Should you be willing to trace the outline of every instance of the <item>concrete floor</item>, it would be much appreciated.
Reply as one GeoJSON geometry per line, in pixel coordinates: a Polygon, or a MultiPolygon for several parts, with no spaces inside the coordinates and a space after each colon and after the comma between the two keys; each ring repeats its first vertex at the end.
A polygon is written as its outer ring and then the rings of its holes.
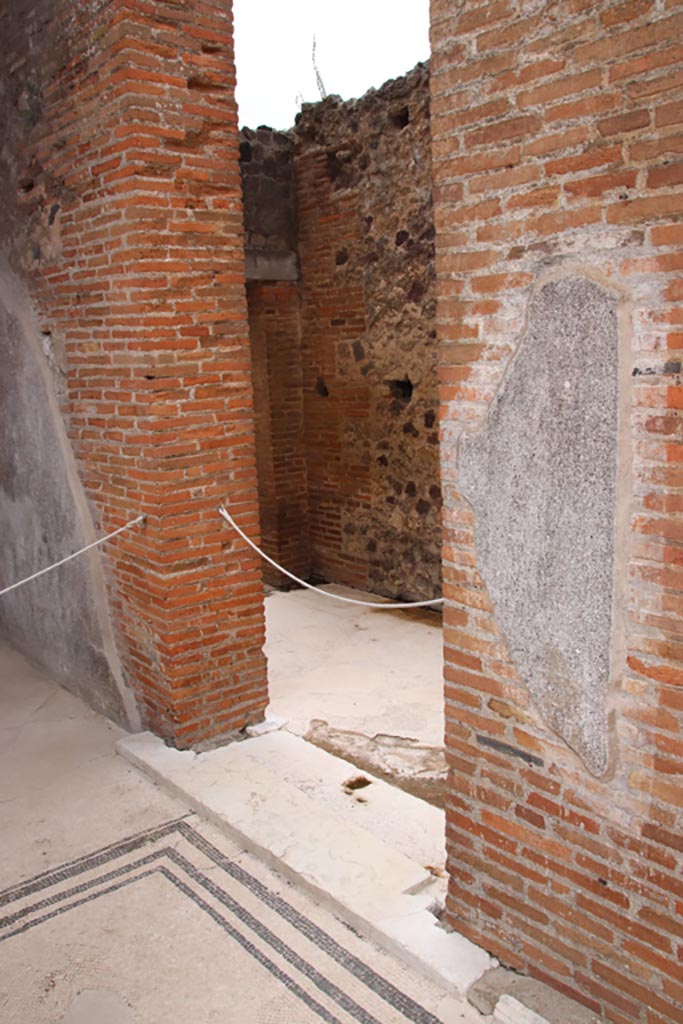
{"type": "Polygon", "coordinates": [[[0,646],[0,826],[3,855],[0,865],[0,1020],[9,1024],[153,1024],[182,1017],[196,1024],[237,1021],[244,1024],[306,1024],[324,1020],[332,1024],[414,1022],[420,1024],[455,1024],[482,1020],[470,1006],[363,939],[291,884],[138,773],[113,751],[122,732],[54,684],[20,656],[0,646]]]}
{"type": "MultiPolygon", "coordinates": [[[[443,752],[443,728],[442,634],[440,614],[430,610],[390,611],[346,605],[305,589],[286,592],[272,592],[266,596],[267,643],[270,702],[269,713],[287,718],[286,729],[441,807],[446,768],[443,752]]],[[[328,592],[376,601],[376,596],[334,585],[324,587],[328,592]]]]}

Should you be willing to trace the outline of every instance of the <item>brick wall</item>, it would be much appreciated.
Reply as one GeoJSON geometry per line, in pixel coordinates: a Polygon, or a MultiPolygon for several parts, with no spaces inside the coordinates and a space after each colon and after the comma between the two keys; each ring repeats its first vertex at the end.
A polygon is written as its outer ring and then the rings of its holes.
{"type": "Polygon", "coordinates": [[[444,491],[444,555],[447,748],[451,771],[447,832],[450,875],[448,920],[511,966],[530,972],[621,1024],[672,1024],[683,1019],[683,786],[682,503],[681,386],[683,155],[682,4],[676,0],[627,3],[562,0],[550,3],[515,0],[461,4],[432,0],[432,125],[441,371],[442,476],[444,491]],[[458,494],[457,440],[483,419],[522,333],[532,287],[550,274],[589,278],[621,302],[621,334],[628,339],[621,395],[628,415],[622,448],[632,497],[621,512],[629,539],[621,552],[627,565],[615,602],[624,606],[623,651],[613,666],[617,684],[609,697],[613,753],[609,773],[596,777],[549,726],[520,680],[478,567],[473,510],[458,494]]]}
{"type": "MultiPolygon", "coordinates": [[[[310,572],[310,554],[308,542],[308,508],[306,463],[304,445],[299,295],[297,282],[252,281],[247,285],[247,292],[253,372],[256,446],[261,535],[264,551],[282,566],[301,578],[307,579],[310,572]]],[[[290,586],[289,578],[264,562],[263,571],[265,581],[277,586],[290,586]]]]}
{"type": "Polygon", "coordinates": [[[64,411],[82,479],[98,525],[108,531],[142,510],[148,517],[144,529],[117,539],[106,551],[111,605],[122,661],[148,726],[178,745],[187,745],[261,717],[266,700],[261,579],[258,561],[216,516],[216,506],[226,498],[252,536],[258,533],[249,359],[244,292],[241,210],[230,5],[220,0],[123,0],[22,4],[6,13],[12,33],[33,32],[31,59],[8,70],[17,84],[3,189],[12,217],[4,222],[2,245],[27,283],[64,366],[64,411]]]}
{"type": "Polygon", "coordinates": [[[295,131],[295,164],[298,211],[306,445],[308,468],[312,570],[317,576],[394,597],[431,598],[440,591],[440,515],[433,277],[433,234],[430,167],[428,70],[420,64],[412,73],[347,104],[332,96],[320,104],[305,105],[295,131]]]}

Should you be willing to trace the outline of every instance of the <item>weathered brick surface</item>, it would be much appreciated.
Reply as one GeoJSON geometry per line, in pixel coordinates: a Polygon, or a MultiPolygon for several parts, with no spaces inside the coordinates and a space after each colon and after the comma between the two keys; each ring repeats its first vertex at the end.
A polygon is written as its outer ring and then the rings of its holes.
{"type": "Polygon", "coordinates": [[[447,828],[450,874],[449,921],[512,966],[529,971],[617,1022],[672,1024],[683,1019],[683,879],[681,875],[683,736],[681,613],[683,606],[681,368],[683,315],[680,288],[683,194],[678,166],[683,151],[682,4],[507,0],[464,4],[432,0],[432,139],[437,237],[437,316],[441,342],[442,479],[444,490],[444,555],[447,751],[452,773],[447,828]],[[625,653],[612,703],[616,754],[610,775],[593,779],[575,755],[542,723],[512,665],[478,571],[471,509],[458,495],[456,442],[460,433],[482,419],[519,338],[532,285],[550,271],[588,275],[628,303],[621,328],[632,336],[630,399],[631,484],[629,569],[620,594],[626,606],[625,653]],[[530,763],[483,745],[477,737],[501,741],[539,761],[530,763]]]}
{"type": "Polygon", "coordinates": [[[216,506],[226,498],[249,532],[258,534],[249,355],[244,294],[241,209],[230,5],[220,0],[102,0],[47,2],[36,0],[3,7],[4,39],[32,42],[22,61],[10,47],[4,51],[9,113],[3,172],[3,247],[26,280],[64,366],[64,410],[82,478],[101,528],[110,529],[143,510],[148,516],[144,530],[117,539],[108,549],[112,608],[123,662],[150,728],[183,746],[259,718],[266,702],[260,564],[216,516],[216,506]]]}
{"type": "Polygon", "coordinates": [[[342,104],[336,97],[305,107],[294,132],[301,278],[303,368],[312,570],[318,576],[395,597],[426,598],[438,596],[440,585],[440,510],[433,279],[433,233],[429,147],[428,69],[422,66],[358,100],[342,104]]]}
{"type": "MultiPolygon", "coordinates": [[[[303,405],[299,298],[297,282],[249,282],[247,291],[253,372],[256,446],[261,537],[264,551],[287,570],[306,580],[310,573],[310,553],[308,539],[308,504],[306,463],[304,441],[303,405]]],[[[263,568],[264,580],[277,586],[290,585],[292,581],[265,562],[263,568]]]]}

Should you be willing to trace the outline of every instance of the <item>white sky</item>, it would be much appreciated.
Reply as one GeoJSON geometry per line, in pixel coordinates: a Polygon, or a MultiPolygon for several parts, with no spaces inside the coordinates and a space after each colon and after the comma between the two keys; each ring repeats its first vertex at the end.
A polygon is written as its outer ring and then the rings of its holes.
{"type": "Polygon", "coordinates": [[[314,35],[316,39],[316,62],[327,94],[337,94],[346,99],[360,96],[371,87],[403,74],[429,55],[429,0],[265,0],[233,0],[237,75],[237,96],[240,124],[255,128],[262,123],[277,129],[291,128],[302,101],[314,102],[320,99],[311,54],[314,35]]]}

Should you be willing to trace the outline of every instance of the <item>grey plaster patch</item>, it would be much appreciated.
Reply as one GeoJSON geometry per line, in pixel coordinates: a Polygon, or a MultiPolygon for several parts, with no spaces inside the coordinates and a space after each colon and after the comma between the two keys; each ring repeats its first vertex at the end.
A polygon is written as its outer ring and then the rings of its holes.
{"type": "Polygon", "coordinates": [[[595,284],[581,278],[567,278],[545,284],[530,301],[527,329],[480,431],[461,439],[459,453],[459,490],[473,505],[478,563],[514,662],[544,718],[580,756],[592,774],[605,773],[609,760],[607,699],[612,641],[618,441],[619,377],[617,299],[595,284]]]}
{"type": "Polygon", "coordinates": [[[265,252],[245,250],[245,276],[247,281],[296,281],[298,277],[298,268],[296,252],[265,252]]]}
{"type": "MultiPolygon", "coordinates": [[[[96,538],[57,403],[52,375],[38,340],[38,334],[28,301],[7,265],[0,260],[0,349],[4,358],[0,386],[0,589],[62,558],[96,538]]],[[[99,553],[94,551],[0,598],[0,634],[17,649],[49,668],[66,687],[80,695],[92,706],[119,723],[135,728],[139,720],[130,690],[125,686],[111,630],[99,553]]]]}

